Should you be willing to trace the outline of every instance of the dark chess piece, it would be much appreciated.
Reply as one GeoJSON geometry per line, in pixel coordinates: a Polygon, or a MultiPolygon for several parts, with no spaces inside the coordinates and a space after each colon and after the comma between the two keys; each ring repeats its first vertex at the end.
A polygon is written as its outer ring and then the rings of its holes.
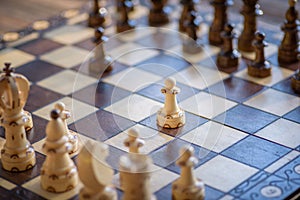
{"type": "Polygon", "coordinates": [[[170,11],[168,7],[166,7],[167,1],[168,0],[151,0],[152,4],[152,7],[149,12],[148,21],[149,25],[154,26],[159,26],[164,25],[168,23],[169,23],[169,19],[170,11]]]}
{"type": "Polygon", "coordinates": [[[241,51],[248,52],[252,52],[254,51],[254,47],[252,46],[252,42],[255,36],[255,33],[257,29],[256,18],[258,16],[259,16],[263,15],[263,11],[260,8],[259,4],[257,4],[258,0],[243,0],[244,4],[241,13],[244,17],[244,28],[238,40],[238,49],[241,51]]]}
{"type": "Polygon", "coordinates": [[[133,0],[116,0],[117,8],[117,10],[118,14],[121,10],[123,2],[124,3],[126,4],[128,9],[129,9],[129,13],[130,12],[134,11],[134,5],[132,1],[133,0]]]}
{"type": "Polygon", "coordinates": [[[218,68],[223,69],[232,69],[232,71],[235,71],[237,68],[239,64],[239,59],[241,56],[241,55],[237,49],[233,48],[233,39],[236,38],[236,34],[233,32],[234,26],[233,24],[226,24],[225,27],[224,31],[221,33],[221,37],[223,41],[223,44],[220,52],[217,57],[217,64],[218,68]]]}
{"type": "MultiPolygon", "coordinates": [[[[295,74],[292,76],[291,81],[291,86],[292,88],[295,92],[296,93],[300,94],[300,65],[299,63],[299,67],[295,74]]],[[[300,53],[297,57],[300,64],[300,53]]]]}
{"type": "Polygon", "coordinates": [[[232,0],[212,0],[211,3],[211,4],[214,8],[215,12],[214,13],[214,19],[210,27],[209,32],[209,43],[213,45],[220,45],[223,43],[221,35],[221,33],[224,29],[224,28],[227,23],[227,10],[228,6],[234,5],[232,0]]]}
{"type": "Polygon", "coordinates": [[[112,58],[109,56],[105,54],[104,47],[104,43],[108,40],[107,37],[103,36],[104,32],[104,29],[101,27],[97,27],[99,28],[95,29],[95,38],[94,42],[96,46],[94,50],[94,57],[90,59],[89,66],[89,71],[97,75],[101,75],[104,72],[108,72],[112,70],[112,58]]]}
{"type": "Polygon", "coordinates": [[[268,46],[268,43],[264,40],[265,38],[265,34],[260,32],[256,32],[255,35],[255,39],[253,43],[253,46],[255,50],[255,60],[251,62],[248,66],[248,73],[250,76],[257,77],[261,78],[266,77],[271,75],[271,66],[269,62],[270,61],[265,60],[264,49],[264,48],[268,46]]]}
{"type": "Polygon", "coordinates": [[[133,20],[129,20],[129,16],[128,16],[132,9],[131,4],[132,6],[132,2],[130,0],[128,4],[128,2],[124,0],[121,0],[120,5],[118,8],[118,17],[117,21],[116,30],[118,33],[130,30],[134,28],[135,28],[135,23],[133,20]]]}
{"type": "Polygon", "coordinates": [[[285,33],[282,41],[280,47],[279,45],[278,54],[278,62],[281,64],[289,64],[297,62],[297,56],[300,52],[300,46],[298,32],[299,34],[299,27],[298,12],[295,7],[297,0],[289,0],[289,6],[290,6],[286,13],[286,19],[283,26],[281,28],[284,33],[285,33]]]}
{"type": "Polygon", "coordinates": [[[199,2],[199,0],[181,0],[180,2],[182,5],[182,10],[181,15],[179,21],[179,23],[178,28],[179,26],[179,31],[184,32],[185,32],[185,28],[184,25],[185,23],[188,19],[189,13],[193,12],[191,11],[196,11],[195,8],[195,4],[199,2]]]}
{"type": "Polygon", "coordinates": [[[92,11],[89,15],[88,22],[88,26],[94,28],[99,27],[101,26],[102,28],[105,22],[105,19],[107,15],[107,11],[106,8],[100,8],[98,2],[98,0],[94,0],[93,10],[92,11]]]}
{"type": "Polygon", "coordinates": [[[201,18],[199,17],[195,11],[190,11],[192,12],[188,13],[188,18],[186,22],[184,23],[184,27],[186,34],[189,37],[184,40],[183,42],[183,46],[182,44],[183,51],[190,54],[194,54],[200,52],[202,49],[201,40],[198,38],[197,33],[198,30],[201,22],[201,18]]]}

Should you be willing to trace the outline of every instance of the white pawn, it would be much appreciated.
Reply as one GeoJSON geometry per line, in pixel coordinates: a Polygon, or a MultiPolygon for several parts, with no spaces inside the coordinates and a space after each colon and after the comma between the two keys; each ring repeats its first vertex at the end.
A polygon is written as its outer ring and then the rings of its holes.
{"type": "Polygon", "coordinates": [[[178,128],[184,125],[185,123],[185,112],[178,106],[177,101],[176,95],[180,92],[180,89],[176,87],[176,80],[172,77],[170,77],[165,80],[165,87],[162,88],[161,91],[165,96],[165,102],[164,107],[159,110],[157,114],[157,121],[158,125],[164,128],[178,128]]]}
{"type": "Polygon", "coordinates": [[[105,160],[108,155],[109,151],[107,145],[103,143],[97,143],[97,149],[95,149],[96,145],[92,145],[89,141],[81,150],[78,156],[78,169],[79,177],[84,186],[80,191],[79,198],[82,200],[117,200],[117,194],[115,188],[111,187],[110,185],[112,181],[114,172],[111,168],[106,162],[105,160]],[[97,158],[93,158],[95,157],[95,153],[97,154],[97,158]]]}
{"type": "Polygon", "coordinates": [[[77,151],[78,151],[78,138],[77,133],[76,133],[71,130],[69,130],[67,123],[67,119],[71,117],[71,113],[65,109],[65,104],[61,102],[55,104],[55,109],[56,109],[60,111],[60,117],[64,123],[67,130],[66,136],[68,137],[69,141],[72,145],[72,149],[69,154],[71,154],[77,151]]]}
{"type": "Polygon", "coordinates": [[[52,110],[51,115],[51,119],[47,125],[46,130],[46,139],[42,149],[46,155],[46,159],[41,168],[41,185],[43,189],[52,192],[63,192],[68,191],[74,188],[78,183],[78,176],[77,169],[72,159],[70,158],[69,153],[72,149],[72,145],[68,141],[66,134],[67,130],[63,121],[60,117],[60,114],[58,110],[52,110]]]}
{"type": "Polygon", "coordinates": [[[124,141],[124,145],[129,148],[129,152],[132,153],[139,153],[139,148],[143,146],[144,146],[145,141],[139,138],[137,137],[139,137],[138,130],[136,129],[130,129],[128,132],[128,138],[124,141]]]}
{"type": "Polygon", "coordinates": [[[197,164],[198,160],[194,157],[194,148],[191,146],[185,146],[180,149],[180,157],[176,163],[181,169],[181,171],[180,178],[175,181],[172,185],[172,192],[173,200],[183,200],[187,199],[196,200],[203,200],[205,196],[205,187],[203,182],[199,179],[194,176],[193,167],[197,164]]]}

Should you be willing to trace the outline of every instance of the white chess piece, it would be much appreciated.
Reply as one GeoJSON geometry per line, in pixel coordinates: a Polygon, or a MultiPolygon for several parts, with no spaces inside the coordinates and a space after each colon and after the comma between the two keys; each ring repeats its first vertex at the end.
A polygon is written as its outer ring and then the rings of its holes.
{"type": "Polygon", "coordinates": [[[129,152],[132,153],[139,153],[139,148],[143,146],[144,146],[145,141],[139,138],[137,137],[139,137],[138,130],[133,128],[128,131],[128,138],[124,141],[124,145],[129,148],[129,152]]]}
{"type": "Polygon", "coordinates": [[[165,94],[165,102],[164,107],[159,110],[157,114],[157,122],[159,126],[166,128],[178,128],[184,125],[185,123],[185,112],[178,106],[177,101],[176,95],[180,92],[180,89],[176,87],[176,81],[174,78],[170,77],[165,80],[165,87],[161,89],[161,93],[165,94]]]}
{"type": "Polygon", "coordinates": [[[77,185],[78,181],[78,176],[77,169],[72,159],[70,158],[69,153],[72,149],[72,145],[68,141],[66,134],[67,130],[63,121],[60,117],[60,114],[58,110],[52,110],[51,115],[51,119],[47,125],[46,130],[46,139],[42,149],[46,155],[46,159],[41,168],[41,185],[43,189],[53,193],[59,192],[63,192],[68,191],[72,189],[77,185]]]}
{"type": "Polygon", "coordinates": [[[193,170],[193,168],[198,161],[197,160],[194,156],[194,150],[192,146],[185,146],[180,149],[180,157],[176,163],[181,169],[180,179],[179,177],[172,185],[172,195],[174,200],[179,200],[192,199],[203,200],[205,195],[204,183],[199,179],[195,177],[193,170]]]}

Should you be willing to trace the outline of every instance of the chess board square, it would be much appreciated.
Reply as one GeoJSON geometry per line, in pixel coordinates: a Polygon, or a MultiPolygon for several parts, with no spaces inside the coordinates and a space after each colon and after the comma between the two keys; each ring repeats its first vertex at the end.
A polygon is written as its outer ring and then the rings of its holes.
{"type": "Polygon", "coordinates": [[[210,160],[199,167],[194,171],[196,176],[201,178],[204,182],[206,184],[221,191],[226,192],[230,191],[232,189],[248,178],[255,174],[258,170],[252,167],[243,164],[234,160],[218,155],[210,160]]]}
{"type": "Polygon", "coordinates": [[[161,79],[161,77],[139,69],[135,68],[129,68],[127,69],[122,71],[118,73],[108,77],[104,78],[102,81],[119,87],[133,92],[141,89],[148,86],[161,79]]]}
{"type": "Polygon", "coordinates": [[[220,122],[223,123],[225,118],[225,123],[226,125],[237,129],[248,133],[252,134],[256,132],[267,125],[279,118],[276,116],[244,105],[239,105],[229,110],[225,113],[218,116],[213,120],[215,120],[220,122]]]}
{"type": "Polygon", "coordinates": [[[27,63],[21,67],[16,68],[16,72],[21,74],[25,76],[29,81],[33,82],[37,82],[61,71],[62,71],[62,68],[56,66],[46,62],[38,60],[35,60],[35,61],[27,63]]]}
{"type": "MultiPolygon", "coordinates": [[[[165,85],[162,80],[160,82],[152,84],[149,86],[137,92],[137,93],[149,98],[153,99],[160,102],[164,102],[165,101],[165,97],[160,91],[164,86],[165,85]]],[[[176,85],[176,87],[180,88],[180,92],[176,97],[178,102],[181,102],[186,99],[192,96],[193,95],[197,94],[200,90],[199,90],[177,82],[176,85]]]]}
{"type": "Polygon", "coordinates": [[[199,116],[211,119],[212,118],[220,114],[237,105],[237,103],[231,101],[224,98],[220,97],[204,92],[201,92],[191,97],[180,103],[181,107],[185,110],[199,116]]]}
{"type": "Polygon", "coordinates": [[[247,136],[247,134],[215,122],[210,121],[202,125],[195,129],[182,136],[181,139],[182,139],[188,142],[191,142],[212,151],[219,153],[221,152],[235,143],[247,136]]]}
{"type": "Polygon", "coordinates": [[[63,46],[62,45],[62,44],[57,43],[51,40],[45,39],[39,39],[34,41],[26,43],[17,47],[19,49],[25,52],[35,55],[40,55],[58,48],[63,46]]]}
{"type": "Polygon", "coordinates": [[[286,154],[290,151],[290,149],[274,143],[256,137],[250,136],[240,141],[236,144],[225,150],[222,154],[233,159],[248,165],[251,166],[255,167],[259,169],[263,169],[264,168],[286,154]]]}
{"type": "Polygon", "coordinates": [[[269,125],[256,133],[255,135],[259,136],[266,139],[283,145],[291,148],[295,148],[299,146],[300,144],[300,134],[299,136],[300,125],[291,121],[284,119],[278,119],[278,120],[269,125]]]}
{"type": "Polygon", "coordinates": [[[26,133],[27,138],[31,144],[32,144],[44,138],[45,138],[46,134],[45,130],[48,123],[48,120],[42,118],[34,115],[32,116],[33,122],[33,128],[27,135],[26,133]]]}
{"type": "Polygon", "coordinates": [[[58,28],[46,33],[44,36],[46,38],[53,40],[53,41],[68,45],[76,43],[88,38],[92,37],[94,34],[94,29],[83,26],[77,25],[69,25],[65,26],[62,26],[58,28]]]}
{"type": "Polygon", "coordinates": [[[46,157],[36,152],[36,164],[32,169],[24,171],[25,172],[19,173],[11,172],[3,170],[1,161],[0,164],[1,168],[0,173],[0,177],[10,182],[11,183],[19,185],[24,183],[39,175],[40,171],[40,169],[46,157]]]}
{"type": "Polygon", "coordinates": [[[124,142],[128,137],[128,131],[132,128],[136,128],[139,132],[139,137],[145,141],[145,145],[143,146],[139,149],[141,153],[147,154],[162,146],[173,139],[173,137],[167,135],[142,125],[137,124],[129,129],[125,130],[124,132],[120,133],[116,136],[109,139],[105,141],[106,144],[119,148],[124,151],[128,152],[128,147],[124,146],[124,142]]]}
{"type": "Polygon", "coordinates": [[[97,109],[94,107],[69,97],[65,97],[63,98],[58,100],[33,112],[33,114],[38,116],[47,120],[50,120],[50,113],[53,108],[54,110],[54,105],[59,102],[63,102],[66,106],[66,110],[68,110],[71,112],[71,116],[67,121],[68,124],[70,124],[79,120],[83,118],[92,113],[96,112],[97,109]]]}
{"type": "Polygon", "coordinates": [[[244,103],[246,105],[248,105],[265,111],[274,114],[281,116],[295,108],[300,105],[300,98],[298,97],[283,93],[272,89],[268,89],[260,94],[255,96],[244,103]]]}
{"type": "Polygon", "coordinates": [[[118,35],[117,37],[121,40],[125,42],[133,42],[138,41],[142,38],[147,37],[151,37],[151,35],[155,34],[156,30],[156,28],[146,27],[138,27],[133,30],[126,32],[123,33],[118,35]]]}
{"type": "Polygon", "coordinates": [[[273,67],[272,70],[272,75],[268,77],[264,78],[259,78],[253,77],[248,75],[247,70],[248,69],[245,69],[234,74],[234,76],[240,77],[240,78],[251,81],[257,83],[261,85],[271,86],[278,82],[279,82],[287,78],[293,74],[294,72],[291,70],[279,67],[273,67]]]}
{"type": "Polygon", "coordinates": [[[81,90],[77,91],[77,92],[72,94],[72,97],[81,101],[89,104],[93,106],[102,108],[108,106],[125,97],[130,95],[130,92],[126,90],[120,88],[106,83],[100,82],[99,82],[86,87],[81,90]]]}
{"type": "Polygon", "coordinates": [[[135,123],[127,119],[103,110],[99,110],[95,113],[93,113],[80,120],[79,120],[74,123],[70,124],[70,129],[76,132],[80,133],[89,137],[97,139],[99,141],[104,141],[111,137],[116,135],[122,131],[123,131],[131,126],[133,126],[135,123]]]}
{"type": "Polygon", "coordinates": [[[289,180],[298,184],[299,185],[300,185],[299,181],[300,169],[300,156],[299,156],[292,160],[287,164],[275,173],[277,175],[285,179],[289,180]]]}
{"type": "Polygon", "coordinates": [[[61,72],[60,72],[40,81],[36,84],[42,87],[46,88],[50,90],[61,94],[66,95],[73,93],[89,85],[97,82],[97,79],[69,70],[65,70],[61,72]]]}
{"type": "Polygon", "coordinates": [[[1,64],[8,62],[12,63],[11,66],[11,67],[16,68],[22,65],[34,60],[36,58],[32,55],[27,53],[16,49],[8,48],[7,49],[1,50],[0,53],[0,63],[3,63],[1,64]]]}
{"type": "Polygon", "coordinates": [[[81,182],[74,188],[72,190],[62,193],[52,193],[42,189],[40,182],[41,182],[41,177],[39,176],[29,181],[22,185],[23,188],[25,188],[30,191],[43,197],[43,198],[50,199],[58,199],[56,200],[63,199],[69,199],[79,193],[80,189],[82,186],[81,182]]]}
{"type": "Polygon", "coordinates": [[[185,69],[173,75],[173,76],[177,81],[192,87],[199,89],[203,89],[208,87],[228,77],[228,75],[222,72],[218,72],[218,71],[207,68],[206,67],[196,66],[195,67],[191,66],[191,67],[185,69]]]}
{"type": "Polygon", "coordinates": [[[121,116],[127,118],[136,122],[138,122],[155,113],[161,106],[162,108],[162,104],[152,100],[136,94],[133,94],[105,108],[105,110],[121,116]]]}
{"type": "Polygon", "coordinates": [[[48,62],[63,68],[71,68],[82,63],[87,57],[89,53],[89,51],[73,46],[65,46],[52,51],[51,51],[45,54],[41,55],[40,59],[48,62]]]}
{"type": "Polygon", "coordinates": [[[184,60],[183,60],[176,56],[172,55],[163,54],[159,54],[159,55],[144,61],[141,63],[139,63],[139,69],[143,69],[143,70],[156,74],[160,76],[165,77],[180,71],[181,70],[189,66],[190,66],[190,64],[184,60]],[[159,60],[159,64],[158,62],[159,60]]]}
{"type": "Polygon", "coordinates": [[[155,56],[159,54],[160,53],[156,50],[145,47],[132,43],[127,43],[122,45],[121,45],[118,47],[108,51],[107,55],[108,54],[112,56],[113,60],[131,66],[135,65],[145,60],[155,56]]]}
{"type": "Polygon", "coordinates": [[[207,89],[209,92],[237,102],[243,102],[258,92],[264,89],[265,88],[261,85],[256,84],[248,81],[245,81],[241,79],[233,77],[229,77],[222,82],[219,82],[214,85],[211,86],[207,89]],[[225,93],[223,92],[223,88],[225,89],[225,93]]]}
{"type": "Polygon", "coordinates": [[[300,106],[298,107],[285,115],[284,118],[287,119],[288,119],[295,122],[300,123],[300,106]]]}
{"type": "Polygon", "coordinates": [[[16,185],[8,181],[7,180],[0,177],[0,186],[8,190],[11,190],[16,187],[16,185]]]}
{"type": "Polygon", "coordinates": [[[300,94],[296,94],[292,88],[291,87],[291,78],[292,77],[288,78],[280,82],[273,86],[271,87],[273,88],[280,91],[300,97],[300,94]]]}
{"type": "Polygon", "coordinates": [[[41,199],[42,197],[37,194],[34,193],[20,186],[19,186],[15,188],[14,188],[9,195],[8,199],[14,199],[18,200],[23,198],[24,199],[41,199]]]}
{"type": "Polygon", "coordinates": [[[182,135],[193,129],[198,126],[206,122],[207,122],[207,120],[198,116],[195,115],[188,112],[185,112],[186,121],[185,125],[179,128],[173,129],[169,129],[158,126],[157,123],[156,119],[157,117],[156,113],[153,115],[140,122],[142,124],[146,126],[150,127],[154,129],[172,136],[177,136],[182,135]]]}

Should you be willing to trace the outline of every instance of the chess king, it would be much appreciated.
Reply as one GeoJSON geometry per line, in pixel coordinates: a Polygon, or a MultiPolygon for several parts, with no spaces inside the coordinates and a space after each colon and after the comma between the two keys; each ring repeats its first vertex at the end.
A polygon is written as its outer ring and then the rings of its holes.
{"type": "Polygon", "coordinates": [[[2,165],[5,170],[17,172],[26,170],[31,168],[35,165],[36,161],[34,149],[29,142],[26,137],[26,133],[25,128],[28,124],[31,119],[29,113],[24,111],[23,108],[24,107],[29,93],[29,89],[30,85],[28,80],[23,76],[19,74],[12,73],[13,69],[10,69],[10,63],[5,63],[6,67],[3,74],[0,75],[0,106],[2,114],[0,114],[0,125],[5,128],[5,135],[6,141],[1,152],[1,159],[2,165]]]}

